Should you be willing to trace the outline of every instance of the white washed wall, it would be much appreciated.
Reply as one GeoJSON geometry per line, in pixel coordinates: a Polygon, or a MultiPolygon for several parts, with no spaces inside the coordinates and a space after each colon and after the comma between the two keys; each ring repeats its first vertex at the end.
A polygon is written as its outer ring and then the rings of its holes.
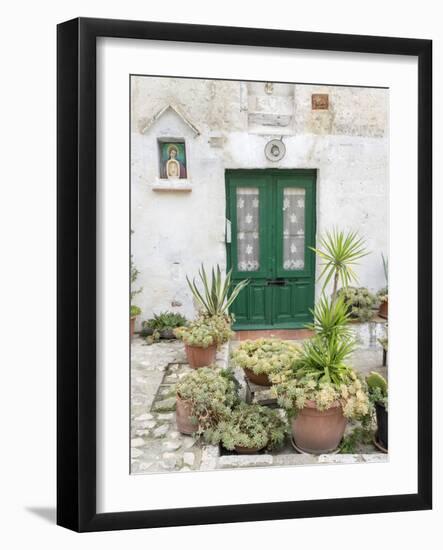
{"type": "Polygon", "coordinates": [[[144,288],[135,301],[143,310],[142,319],[164,310],[178,311],[192,318],[194,309],[184,274],[195,275],[202,260],[208,266],[226,263],[225,238],[225,168],[317,168],[317,236],[332,226],[360,231],[372,253],[363,260],[358,270],[361,284],[375,291],[385,284],[381,256],[388,248],[388,90],[298,85],[275,85],[272,96],[265,93],[264,84],[165,78],[133,77],[132,94],[132,168],[131,177],[132,209],[132,248],[135,264],[141,273],[136,284],[144,288]],[[156,191],[151,187],[158,182],[159,163],[157,138],[184,138],[186,142],[188,179],[192,187],[192,192],[156,191]],[[286,147],[286,157],[278,163],[268,161],[263,152],[268,140],[282,136],[286,147]],[[329,111],[311,111],[311,93],[329,93],[329,111]],[[171,108],[143,131],[156,113],[167,104],[173,104],[198,131],[199,135],[171,108]]]}

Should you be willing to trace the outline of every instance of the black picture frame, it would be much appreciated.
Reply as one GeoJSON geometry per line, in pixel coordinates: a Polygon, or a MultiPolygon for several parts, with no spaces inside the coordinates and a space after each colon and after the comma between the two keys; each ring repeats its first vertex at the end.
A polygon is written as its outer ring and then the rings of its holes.
{"type": "Polygon", "coordinates": [[[93,531],[328,516],[431,509],[432,504],[432,175],[432,44],[430,40],[366,36],[168,23],[79,18],[59,24],[57,31],[58,58],[57,63],[57,137],[58,225],[57,356],[57,524],[77,531],[93,531]],[[96,42],[97,37],[106,37],[287,48],[415,56],[418,60],[418,355],[418,489],[416,494],[235,505],[97,514],[96,508],[96,251],[96,42]]]}

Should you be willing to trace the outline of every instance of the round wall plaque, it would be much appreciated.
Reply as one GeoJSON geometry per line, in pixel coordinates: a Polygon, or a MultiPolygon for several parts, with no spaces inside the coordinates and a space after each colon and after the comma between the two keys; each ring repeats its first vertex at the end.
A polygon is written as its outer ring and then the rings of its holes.
{"type": "Polygon", "coordinates": [[[282,159],[285,155],[286,151],[286,147],[282,141],[277,139],[273,139],[268,142],[265,147],[265,155],[268,160],[273,161],[278,161],[282,159]]]}

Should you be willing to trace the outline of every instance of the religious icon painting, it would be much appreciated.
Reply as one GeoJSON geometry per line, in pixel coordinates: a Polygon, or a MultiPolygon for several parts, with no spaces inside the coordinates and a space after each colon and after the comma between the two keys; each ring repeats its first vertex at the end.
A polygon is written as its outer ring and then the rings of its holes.
{"type": "Polygon", "coordinates": [[[163,179],[187,179],[186,157],[185,142],[159,142],[160,152],[160,177],[163,179]]]}

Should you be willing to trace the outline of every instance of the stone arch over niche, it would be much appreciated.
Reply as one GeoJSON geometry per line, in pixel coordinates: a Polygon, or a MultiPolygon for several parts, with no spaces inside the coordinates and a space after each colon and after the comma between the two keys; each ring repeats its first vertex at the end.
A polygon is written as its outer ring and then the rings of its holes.
{"type": "Polygon", "coordinates": [[[158,160],[158,175],[151,188],[155,191],[192,191],[189,162],[190,152],[189,142],[201,135],[200,131],[184,112],[175,105],[167,104],[160,108],[151,118],[141,120],[139,125],[140,133],[154,141],[158,160]]]}

